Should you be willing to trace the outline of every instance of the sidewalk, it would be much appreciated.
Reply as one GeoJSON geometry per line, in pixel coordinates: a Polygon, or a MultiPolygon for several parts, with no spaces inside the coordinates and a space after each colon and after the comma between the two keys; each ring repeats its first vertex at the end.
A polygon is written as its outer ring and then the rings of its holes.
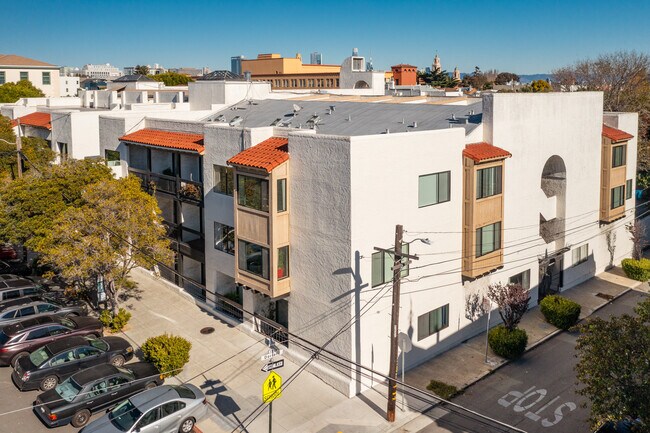
{"type": "MultiPolygon", "coordinates": [[[[453,386],[461,390],[476,382],[493,371],[508,362],[488,349],[488,360],[486,364],[486,332],[478,335],[405,373],[405,382],[422,390],[434,379],[453,386]]],[[[595,311],[608,303],[611,299],[619,296],[630,289],[635,289],[647,291],[647,284],[641,287],[643,283],[634,280],[628,279],[620,268],[616,267],[600,274],[572,288],[562,292],[561,295],[582,305],[580,319],[587,317],[595,311]]],[[[538,305],[526,312],[518,326],[528,333],[528,342],[527,351],[561,331],[546,322],[540,311],[538,305]]]]}

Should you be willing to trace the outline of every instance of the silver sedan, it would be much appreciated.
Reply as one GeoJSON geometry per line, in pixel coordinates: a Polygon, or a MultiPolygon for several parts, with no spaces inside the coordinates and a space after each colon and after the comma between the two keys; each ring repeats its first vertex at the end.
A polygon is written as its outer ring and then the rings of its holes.
{"type": "Polygon", "coordinates": [[[191,383],[182,385],[165,385],[142,392],[120,403],[104,416],[87,425],[81,432],[86,433],[130,433],[134,432],[147,433],[153,432],[160,433],[190,433],[196,422],[207,414],[207,402],[202,391],[191,383]]]}

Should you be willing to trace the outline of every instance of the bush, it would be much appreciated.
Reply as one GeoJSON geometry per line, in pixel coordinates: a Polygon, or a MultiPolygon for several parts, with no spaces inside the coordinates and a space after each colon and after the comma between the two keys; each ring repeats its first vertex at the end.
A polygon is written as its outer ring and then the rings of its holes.
{"type": "Polygon", "coordinates": [[[433,393],[446,400],[448,400],[456,394],[457,394],[458,390],[455,386],[451,385],[435,380],[431,380],[429,385],[427,385],[427,389],[433,392],[433,393]]]}
{"type": "Polygon", "coordinates": [[[115,316],[111,310],[105,310],[101,313],[99,318],[105,328],[109,328],[113,332],[118,332],[122,330],[127,324],[131,317],[131,313],[127,311],[123,308],[120,308],[115,316]]]}
{"type": "Polygon", "coordinates": [[[543,298],[540,304],[540,310],[545,317],[546,321],[559,328],[564,330],[568,329],[578,321],[581,309],[581,306],[577,303],[561,296],[557,295],[551,295],[543,298]]]}
{"type": "Polygon", "coordinates": [[[158,369],[162,373],[167,377],[175,376],[180,372],[185,364],[189,362],[191,343],[187,340],[178,336],[164,334],[159,336],[148,338],[142,346],[143,360],[154,364],[158,369]]]}
{"type": "Polygon", "coordinates": [[[635,280],[644,282],[650,280],[650,260],[645,258],[638,260],[628,258],[622,260],[622,267],[627,277],[635,280]]]}
{"type": "Polygon", "coordinates": [[[490,348],[499,356],[509,359],[515,359],[522,355],[525,350],[528,340],[526,331],[518,328],[511,330],[509,330],[502,325],[499,325],[489,331],[488,340],[490,348]]]}

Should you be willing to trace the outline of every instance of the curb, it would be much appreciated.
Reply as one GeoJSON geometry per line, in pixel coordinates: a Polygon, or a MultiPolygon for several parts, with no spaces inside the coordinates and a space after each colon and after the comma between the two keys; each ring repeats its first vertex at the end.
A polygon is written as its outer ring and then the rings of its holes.
{"type": "MultiPolygon", "coordinates": [[[[505,359],[491,370],[458,389],[458,391],[451,399],[463,393],[466,389],[494,373],[504,366],[514,361],[505,359]]],[[[594,309],[591,313],[578,321],[577,324],[581,323],[598,311],[624,295],[640,286],[642,284],[637,284],[632,287],[629,287],[617,295],[609,301],[607,301],[594,309]]],[[[559,334],[566,331],[557,328],[556,330],[537,341],[525,349],[524,354],[532,350],[559,334]]]]}
{"type": "Polygon", "coordinates": [[[203,433],[201,429],[199,429],[195,424],[192,431],[194,433],[203,433]]]}

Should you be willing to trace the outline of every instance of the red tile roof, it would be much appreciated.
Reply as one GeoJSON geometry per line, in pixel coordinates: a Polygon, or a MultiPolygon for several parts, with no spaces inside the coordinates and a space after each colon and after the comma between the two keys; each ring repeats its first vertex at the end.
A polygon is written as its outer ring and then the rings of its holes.
{"type": "Polygon", "coordinates": [[[602,135],[616,142],[621,141],[629,140],[635,137],[634,136],[624,131],[611,127],[607,126],[603,124],[602,131],[602,135]]]}
{"type": "Polygon", "coordinates": [[[35,112],[11,121],[12,126],[17,126],[19,120],[21,125],[25,125],[35,127],[43,128],[51,130],[51,117],[50,113],[39,112],[35,112]]]}
{"type": "Polygon", "coordinates": [[[289,159],[288,148],[288,138],[276,137],[272,137],[256,145],[241,152],[228,160],[229,164],[265,169],[269,173],[274,169],[289,159]]]}
{"type": "Polygon", "coordinates": [[[204,154],[204,136],[200,134],[193,134],[181,132],[174,132],[150,129],[146,128],[123,136],[118,140],[131,142],[140,144],[170,148],[184,150],[195,151],[200,154],[204,154]]]}
{"type": "Polygon", "coordinates": [[[485,142],[467,144],[463,152],[463,156],[473,159],[476,162],[481,162],[489,160],[504,159],[512,156],[510,152],[485,142]]]}

